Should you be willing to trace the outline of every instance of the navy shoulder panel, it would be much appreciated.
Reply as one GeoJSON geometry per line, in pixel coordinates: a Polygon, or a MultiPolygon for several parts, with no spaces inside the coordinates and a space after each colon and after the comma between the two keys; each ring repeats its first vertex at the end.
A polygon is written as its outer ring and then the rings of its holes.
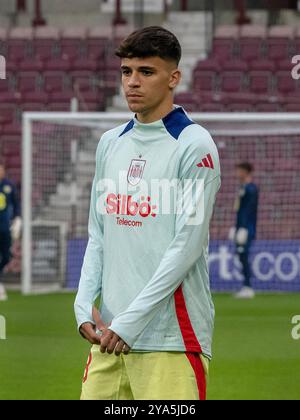
{"type": "Polygon", "coordinates": [[[246,188],[247,192],[248,192],[253,194],[258,192],[258,188],[256,184],[252,183],[250,184],[248,184],[246,188]]]}
{"type": "Polygon", "coordinates": [[[131,130],[134,126],[134,120],[131,120],[125,128],[123,132],[118,136],[121,137],[131,130]]]}
{"type": "Polygon", "coordinates": [[[174,110],[164,118],[163,117],[163,122],[169,134],[177,140],[179,139],[179,137],[184,129],[189,126],[195,124],[192,120],[190,120],[182,108],[177,108],[174,110]]]}

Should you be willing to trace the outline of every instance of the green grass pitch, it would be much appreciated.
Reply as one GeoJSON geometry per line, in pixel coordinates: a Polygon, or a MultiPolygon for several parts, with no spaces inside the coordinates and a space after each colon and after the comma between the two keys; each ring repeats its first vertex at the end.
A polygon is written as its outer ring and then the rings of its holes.
{"type": "MultiPolygon", "coordinates": [[[[293,295],[260,295],[253,301],[237,301],[227,295],[214,295],[217,313],[214,346],[214,359],[211,367],[208,399],[300,399],[300,341],[292,340],[292,317],[300,314],[300,294],[293,295]]],[[[73,314],[74,294],[57,294],[41,296],[23,297],[17,293],[12,293],[8,302],[0,303],[0,314],[7,318],[7,341],[0,341],[0,399],[79,399],[81,383],[85,364],[89,350],[89,345],[77,335],[73,314]]]]}

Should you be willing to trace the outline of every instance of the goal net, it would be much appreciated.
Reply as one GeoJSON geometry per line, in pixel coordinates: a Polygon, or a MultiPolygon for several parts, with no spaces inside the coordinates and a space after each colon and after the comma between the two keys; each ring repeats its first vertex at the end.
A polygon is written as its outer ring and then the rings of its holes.
{"type": "MultiPolygon", "coordinates": [[[[228,239],[228,232],[235,223],[234,201],[239,188],[235,167],[239,162],[248,161],[255,165],[255,181],[260,187],[260,199],[257,237],[251,252],[251,262],[253,274],[253,285],[257,290],[280,291],[300,291],[300,114],[192,114],[192,118],[210,131],[219,149],[222,171],[222,187],[218,196],[211,227],[210,256],[210,266],[212,289],[218,291],[233,291],[240,287],[242,280],[239,262],[233,245],[228,239]]],[[[50,291],[64,288],[73,289],[77,288],[88,235],[87,231],[90,193],[95,167],[95,151],[101,135],[106,131],[131,119],[131,114],[89,113],[25,113],[23,121],[23,159],[22,198],[24,227],[22,249],[22,289],[25,294],[37,291],[50,291]]]]}

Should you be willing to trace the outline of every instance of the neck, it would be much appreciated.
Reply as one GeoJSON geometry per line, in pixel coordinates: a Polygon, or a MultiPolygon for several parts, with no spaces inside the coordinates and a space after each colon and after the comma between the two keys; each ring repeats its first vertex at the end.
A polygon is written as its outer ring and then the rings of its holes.
{"type": "Polygon", "coordinates": [[[161,119],[168,115],[169,113],[173,111],[174,108],[173,97],[172,100],[162,104],[154,109],[149,109],[143,112],[139,113],[137,113],[137,117],[138,121],[144,124],[147,124],[152,123],[161,119]]]}
{"type": "Polygon", "coordinates": [[[252,176],[249,176],[245,178],[244,183],[245,184],[253,183],[252,182],[252,176]]]}

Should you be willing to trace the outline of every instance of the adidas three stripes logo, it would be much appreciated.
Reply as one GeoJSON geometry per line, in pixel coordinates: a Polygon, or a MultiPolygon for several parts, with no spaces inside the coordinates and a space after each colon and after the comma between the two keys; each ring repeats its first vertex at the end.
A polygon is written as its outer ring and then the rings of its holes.
{"type": "Polygon", "coordinates": [[[197,167],[201,168],[205,167],[210,169],[214,169],[214,165],[213,160],[210,154],[209,154],[204,158],[203,158],[201,162],[197,164],[197,167]]]}

